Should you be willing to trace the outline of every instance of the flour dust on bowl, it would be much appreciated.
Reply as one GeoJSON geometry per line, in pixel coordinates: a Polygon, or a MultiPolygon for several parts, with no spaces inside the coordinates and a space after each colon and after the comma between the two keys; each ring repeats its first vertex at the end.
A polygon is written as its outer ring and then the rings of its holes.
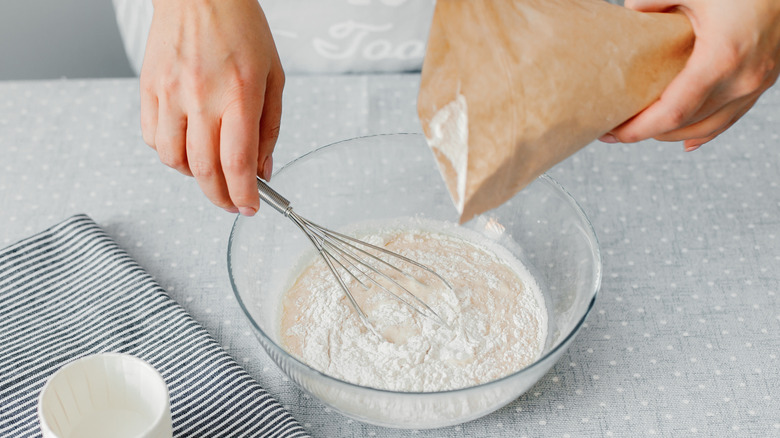
{"type": "MultiPolygon", "coordinates": [[[[261,345],[286,374],[304,390],[339,412],[361,421],[387,427],[417,429],[450,426],[478,418],[508,404],[534,385],[554,364],[571,343],[593,305],[601,280],[601,263],[597,240],[589,221],[571,196],[553,179],[543,175],[508,202],[460,226],[455,225],[456,214],[445,185],[422,134],[395,134],[357,138],[323,147],[286,165],[273,177],[271,186],[288,198],[299,215],[338,231],[346,231],[384,245],[403,235],[411,241],[421,239],[425,247],[448,246],[439,253],[459,253],[465,244],[501,258],[523,285],[524,294],[497,319],[520,318],[526,328],[535,320],[542,327],[530,338],[528,363],[522,363],[522,354],[515,354],[519,366],[501,371],[456,373],[458,360],[467,364],[487,350],[478,344],[479,328],[467,336],[446,331],[464,327],[463,321],[478,321],[479,308],[485,297],[464,301],[452,296],[448,306],[434,300],[434,308],[447,321],[446,328],[424,318],[407,327],[408,313],[381,329],[384,339],[375,339],[363,326],[366,355],[420,339],[420,333],[431,335],[426,342],[436,343],[436,336],[448,337],[447,348],[438,349],[440,379],[430,377],[437,372],[408,366],[426,361],[390,355],[405,371],[377,382],[368,371],[357,373],[360,357],[345,355],[339,365],[315,362],[328,350],[345,345],[321,345],[317,338],[293,353],[290,326],[282,330],[284,309],[292,302],[307,303],[304,291],[290,302],[288,292],[313,258],[311,244],[289,219],[264,205],[253,218],[238,217],[233,225],[228,248],[228,269],[234,292],[261,345]],[[488,374],[488,381],[472,380],[475,374],[488,374]],[[541,313],[526,310],[536,301],[541,313]],[[355,382],[355,373],[368,380],[355,382]],[[441,363],[457,364],[443,370],[441,363]]],[[[476,266],[471,274],[464,266],[452,268],[466,279],[485,273],[486,268],[476,266]]],[[[393,315],[381,300],[377,307],[368,306],[370,314],[393,315]]],[[[451,263],[443,262],[439,268],[445,271],[451,263]]],[[[497,362],[485,361],[482,370],[497,362]]],[[[489,283],[488,276],[476,282],[489,283]]],[[[394,370],[390,362],[384,370],[394,370]]]]}

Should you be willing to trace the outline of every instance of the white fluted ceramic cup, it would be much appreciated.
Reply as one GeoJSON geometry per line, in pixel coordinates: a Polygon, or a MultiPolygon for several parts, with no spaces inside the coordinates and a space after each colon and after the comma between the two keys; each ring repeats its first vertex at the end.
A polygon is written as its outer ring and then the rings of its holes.
{"type": "Polygon", "coordinates": [[[65,365],[49,378],[38,398],[38,415],[43,438],[92,438],[103,437],[126,438],[170,438],[172,434],[172,423],[168,391],[162,376],[151,365],[134,356],[118,353],[103,353],[80,358],[65,365]]]}

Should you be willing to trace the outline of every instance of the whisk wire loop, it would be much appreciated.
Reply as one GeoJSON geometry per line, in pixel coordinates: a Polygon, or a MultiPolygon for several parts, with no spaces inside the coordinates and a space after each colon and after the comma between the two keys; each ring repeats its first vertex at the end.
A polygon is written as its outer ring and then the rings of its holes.
{"type": "Polygon", "coordinates": [[[362,322],[369,330],[381,337],[355,298],[340,271],[357,282],[365,289],[369,289],[369,282],[396,299],[420,315],[432,320],[440,325],[447,326],[446,322],[427,304],[414,293],[382,270],[382,267],[390,269],[423,286],[431,287],[417,277],[382,258],[380,255],[400,261],[429,273],[439,280],[450,291],[454,290],[447,280],[430,268],[414,260],[389,250],[323,227],[297,214],[292,208],[289,201],[268,186],[266,182],[257,177],[257,185],[261,199],[288,218],[304,233],[319,253],[362,322]],[[411,297],[411,301],[405,298],[400,295],[411,297]],[[401,293],[391,290],[398,289],[401,293]]]}
{"type": "Polygon", "coordinates": [[[310,230],[306,228],[300,216],[293,212],[290,206],[284,211],[284,215],[292,220],[304,233],[315,247],[331,272],[353,307],[361,321],[368,329],[376,335],[381,337],[373,324],[369,321],[368,317],[359,305],[342,278],[337,271],[333,263],[335,261],[340,264],[337,260],[334,260],[331,254],[324,249],[323,245],[310,230]]]}
{"type": "Polygon", "coordinates": [[[423,286],[429,286],[416,277],[362,248],[357,245],[362,246],[411,264],[433,274],[438,278],[450,289],[449,283],[427,267],[413,260],[396,253],[358,239],[326,229],[310,221],[307,221],[312,227],[322,232],[329,240],[325,239],[327,246],[375,274],[386,280],[412,298],[417,305],[416,306],[377,280],[364,270],[352,263],[348,263],[382,290],[397,299],[422,316],[429,318],[442,325],[446,325],[445,321],[429,306],[421,299],[398,281],[367,261],[374,261],[395,271],[423,286]],[[357,251],[369,259],[361,258],[352,251],[357,251]],[[334,242],[338,242],[337,246],[334,242]]]}
{"type": "MultiPolygon", "coordinates": [[[[310,224],[323,230],[332,237],[342,239],[356,243],[401,260],[425,271],[435,276],[445,284],[449,290],[453,288],[448,281],[429,267],[412,259],[386,249],[352,237],[347,235],[336,232],[322,227],[309,221],[306,221],[310,224]]],[[[417,279],[393,265],[383,260],[378,259],[383,263],[389,267],[398,271],[411,278],[417,280],[417,279]]],[[[372,254],[367,254],[375,258],[372,254]]]]}
{"type": "MultiPolygon", "coordinates": [[[[332,248],[340,257],[345,258],[346,264],[356,270],[369,281],[422,316],[429,318],[437,318],[438,316],[428,305],[408,289],[393,278],[356,256],[352,251],[338,246],[326,241],[326,246],[332,248]],[[415,306],[410,302],[371,276],[371,273],[378,275],[413,298],[425,311],[415,306]]],[[[365,254],[377,261],[385,263],[384,261],[367,252],[345,242],[340,242],[365,254]]],[[[369,288],[343,264],[341,265],[362,285],[366,288],[369,288]]],[[[406,274],[402,271],[396,269],[399,273],[406,274]]],[[[443,321],[436,321],[443,324],[443,321]]]]}
{"type": "MultiPolygon", "coordinates": [[[[387,267],[422,285],[427,286],[418,279],[397,267],[358,246],[361,245],[391,256],[396,256],[405,261],[409,259],[371,244],[327,229],[296,214],[290,208],[290,214],[308,226],[307,231],[318,243],[317,248],[326,257],[335,262],[352,278],[367,290],[368,286],[361,278],[365,279],[404,304],[417,313],[442,325],[446,325],[443,319],[429,306],[406,287],[368,261],[371,260],[387,267]],[[402,291],[416,302],[417,306],[406,299],[375,278],[371,274],[377,275],[402,291]],[[363,254],[366,258],[359,257],[355,252],[363,254]]],[[[345,284],[347,296],[353,296],[345,284]]],[[[338,269],[333,269],[333,274],[338,276],[338,269]]]]}

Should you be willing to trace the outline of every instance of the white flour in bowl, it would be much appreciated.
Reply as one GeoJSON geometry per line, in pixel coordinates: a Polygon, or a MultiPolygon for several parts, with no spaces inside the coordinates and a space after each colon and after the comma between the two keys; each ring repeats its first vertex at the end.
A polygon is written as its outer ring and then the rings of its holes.
{"type": "Polygon", "coordinates": [[[534,362],[542,354],[547,336],[547,313],[542,293],[528,270],[506,250],[481,237],[447,234],[419,229],[399,228],[364,231],[362,238],[372,244],[384,247],[427,265],[450,282],[455,292],[444,287],[415,289],[415,293],[446,321],[446,327],[416,313],[383,291],[373,288],[366,292],[355,286],[356,298],[382,337],[374,335],[363,325],[331,273],[318,255],[304,269],[282,298],[281,344],[293,355],[317,370],[336,378],[360,385],[395,391],[429,392],[456,389],[488,382],[515,372],[534,362]]]}

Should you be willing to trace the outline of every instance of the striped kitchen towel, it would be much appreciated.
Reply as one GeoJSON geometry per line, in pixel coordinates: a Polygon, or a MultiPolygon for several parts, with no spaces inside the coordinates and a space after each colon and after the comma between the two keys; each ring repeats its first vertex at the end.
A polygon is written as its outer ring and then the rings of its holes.
{"type": "Polygon", "coordinates": [[[47,230],[0,251],[0,437],[35,437],[41,435],[36,412],[36,400],[47,378],[66,362],[87,355],[102,352],[123,352],[142,358],[156,368],[167,382],[170,394],[174,433],[175,437],[304,437],[308,435],[296,420],[234,361],[198,323],[180,306],[89,217],[79,214],[47,230]]]}

